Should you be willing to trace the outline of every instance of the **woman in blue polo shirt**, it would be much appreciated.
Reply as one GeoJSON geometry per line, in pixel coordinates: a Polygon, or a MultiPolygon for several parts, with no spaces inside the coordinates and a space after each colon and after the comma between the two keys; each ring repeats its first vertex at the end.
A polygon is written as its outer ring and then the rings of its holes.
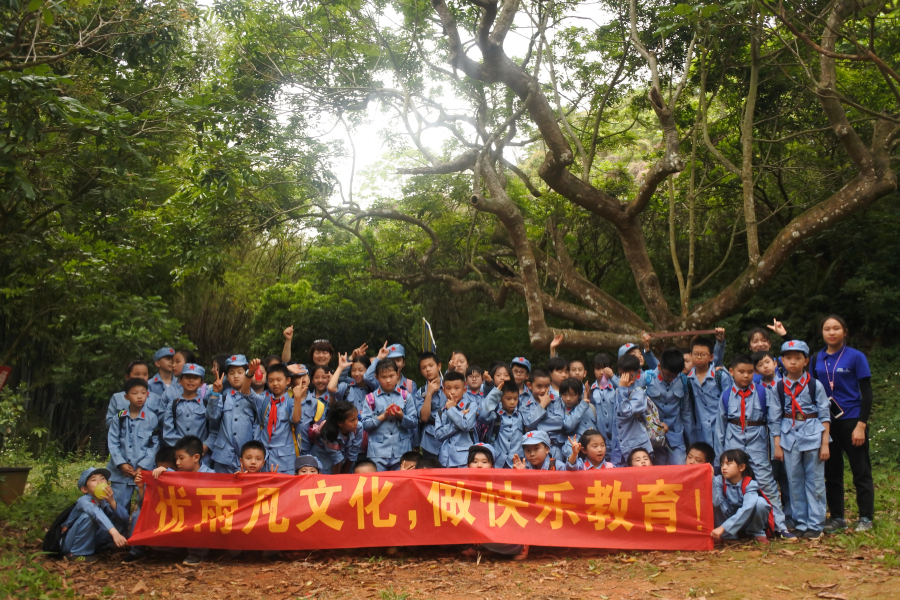
{"type": "Polygon", "coordinates": [[[821,330],[826,346],[813,357],[816,377],[832,400],[830,456],[825,465],[826,495],[830,516],[823,531],[830,534],[847,528],[844,516],[844,453],[851,469],[856,490],[859,519],[855,526],[855,531],[867,531],[873,527],[874,507],[874,489],[867,431],[867,425],[872,405],[871,375],[868,362],[864,354],[843,344],[848,332],[847,323],[838,315],[830,315],[823,320],[821,330]]]}

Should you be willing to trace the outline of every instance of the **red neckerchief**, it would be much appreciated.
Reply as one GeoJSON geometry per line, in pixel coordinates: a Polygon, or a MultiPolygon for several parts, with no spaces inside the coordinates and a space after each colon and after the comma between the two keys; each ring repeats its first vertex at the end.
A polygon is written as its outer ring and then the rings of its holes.
{"type": "Polygon", "coordinates": [[[808,383],[810,378],[808,373],[804,373],[800,380],[789,386],[789,380],[785,379],[784,381],[785,395],[789,397],[791,402],[792,428],[795,422],[797,412],[804,416],[804,414],[797,400],[798,397],[808,383]]]}
{"type": "Polygon", "coordinates": [[[752,390],[748,388],[747,390],[734,390],[741,399],[740,412],[740,420],[742,432],[745,430],[746,424],[746,399],[751,396],[752,390]]]}
{"type": "Polygon", "coordinates": [[[277,421],[277,405],[283,402],[283,396],[276,399],[273,395],[270,406],[267,426],[267,430],[269,438],[269,441],[271,441],[277,421]]]}

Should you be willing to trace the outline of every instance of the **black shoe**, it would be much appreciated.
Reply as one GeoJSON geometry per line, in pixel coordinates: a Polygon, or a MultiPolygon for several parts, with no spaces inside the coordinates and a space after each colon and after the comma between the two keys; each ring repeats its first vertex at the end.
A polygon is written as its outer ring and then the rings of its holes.
{"type": "Polygon", "coordinates": [[[819,539],[822,535],[822,531],[811,530],[807,530],[802,533],[802,537],[805,539],[819,539]]]}
{"type": "Polygon", "coordinates": [[[837,533],[843,531],[847,529],[847,524],[844,518],[828,518],[823,529],[823,532],[829,534],[837,533]]]}
{"type": "Polygon", "coordinates": [[[123,563],[131,563],[140,560],[145,557],[143,555],[128,553],[122,560],[123,563]]]}
{"type": "Polygon", "coordinates": [[[854,530],[857,532],[863,532],[871,530],[875,526],[872,520],[866,517],[861,517],[855,525],[854,530]]]}

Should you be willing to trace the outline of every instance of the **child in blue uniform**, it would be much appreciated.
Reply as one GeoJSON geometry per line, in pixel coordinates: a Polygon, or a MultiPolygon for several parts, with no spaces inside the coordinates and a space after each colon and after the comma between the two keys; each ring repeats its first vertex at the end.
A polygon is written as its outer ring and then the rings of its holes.
{"type": "MultiPolygon", "coordinates": [[[[775,441],[775,436],[779,435],[780,430],[770,430],[770,461],[773,477],[779,486],[782,505],[786,525],[789,530],[794,528],[795,524],[793,520],[791,494],[788,476],[784,461],[775,459],[776,450],[779,446],[775,441]]],[[[755,367],[754,384],[777,391],[781,378],[780,366],[769,351],[757,351],[750,356],[755,367]]]]}
{"type": "Polygon", "coordinates": [[[149,391],[156,394],[161,397],[164,397],[165,393],[169,387],[175,380],[173,361],[175,350],[170,347],[165,347],[160,349],[154,354],[153,361],[158,370],[157,374],[148,382],[149,391]]]}
{"type": "Polygon", "coordinates": [[[265,445],[269,471],[273,469],[280,473],[292,473],[294,459],[301,454],[294,427],[301,421],[301,405],[297,398],[306,398],[307,390],[302,384],[295,387],[292,394],[287,393],[291,372],[282,364],[278,363],[270,366],[267,371],[268,389],[261,394],[254,394],[253,399],[260,417],[260,439],[265,445]]]}
{"type": "Polygon", "coordinates": [[[467,406],[473,406],[480,407],[484,398],[484,381],[483,377],[484,373],[484,369],[476,365],[467,368],[465,372],[466,382],[466,391],[464,401],[467,406]]]}
{"type": "Polygon", "coordinates": [[[478,421],[483,431],[486,442],[492,444],[495,449],[495,467],[500,468],[512,468],[514,456],[525,456],[522,444],[525,428],[525,417],[519,410],[519,390],[515,383],[508,379],[508,372],[496,370],[494,380],[497,386],[488,394],[479,410],[478,421]]]}
{"type": "Polygon", "coordinates": [[[549,471],[566,470],[566,465],[565,461],[558,461],[550,455],[550,439],[546,432],[538,430],[534,430],[525,434],[523,441],[525,460],[523,461],[518,455],[514,456],[513,465],[514,470],[515,469],[551,470],[549,471]]]}
{"type": "Polygon", "coordinates": [[[531,363],[523,357],[516,357],[511,361],[509,369],[510,375],[517,386],[518,386],[520,395],[519,400],[519,407],[524,410],[529,401],[533,399],[533,394],[527,385],[528,380],[532,370],[531,363]]]}
{"type": "Polygon", "coordinates": [[[235,473],[240,467],[241,449],[246,442],[257,439],[259,432],[259,417],[256,404],[251,397],[251,381],[247,371],[255,372],[260,364],[258,358],[250,364],[244,355],[233,355],[226,358],[224,370],[229,389],[223,393],[224,385],[220,379],[213,383],[213,392],[208,396],[207,417],[210,427],[217,430],[212,450],[213,469],[218,473],[235,473]]]}
{"type": "Polygon", "coordinates": [[[644,448],[635,448],[629,452],[626,461],[626,467],[647,467],[654,466],[650,452],[644,448]]]}
{"type": "MultiPolygon", "coordinates": [[[[158,422],[162,423],[165,411],[165,404],[162,396],[150,391],[149,376],[149,367],[145,361],[141,360],[135,360],[128,364],[126,368],[125,377],[126,382],[134,378],[139,378],[148,383],[148,397],[143,409],[155,412],[158,422]]],[[[125,397],[125,392],[121,391],[111,395],[105,420],[107,429],[109,429],[114,418],[122,411],[129,407],[129,402],[125,397]]]]}
{"type": "Polygon", "coordinates": [[[359,419],[359,414],[356,408],[352,403],[345,401],[337,401],[329,411],[327,419],[316,442],[312,447],[311,455],[317,458],[322,466],[321,472],[325,474],[332,474],[351,473],[359,453],[363,436],[363,426],[359,419]]]}
{"type": "Polygon", "coordinates": [[[399,373],[399,377],[397,387],[405,389],[408,394],[413,395],[417,392],[417,384],[403,375],[403,370],[406,364],[405,351],[404,347],[399,344],[394,344],[388,345],[386,341],[385,344],[379,351],[377,356],[371,363],[366,372],[365,377],[366,382],[372,390],[377,390],[379,383],[376,371],[377,365],[380,362],[387,359],[391,359],[399,373]]]}
{"type": "MultiPolygon", "coordinates": [[[[204,446],[203,451],[204,455],[209,452],[210,433],[206,416],[207,408],[207,403],[200,392],[205,371],[203,367],[194,363],[186,363],[183,367],[179,378],[180,382],[178,394],[170,400],[165,412],[163,424],[163,443],[174,447],[178,440],[186,436],[198,436],[203,442],[204,446]]],[[[167,393],[171,394],[175,388],[173,384],[167,393]]]]}
{"type": "Polygon", "coordinates": [[[651,451],[652,447],[647,430],[645,416],[648,407],[645,389],[638,384],[640,369],[639,359],[633,354],[623,354],[618,360],[617,365],[620,379],[616,394],[616,422],[619,445],[622,456],[629,456],[634,449],[641,448],[651,451]]]}
{"type": "Polygon", "coordinates": [[[689,395],[693,400],[693,416],[694,420],[689,432],[689,441],[694,442],[701,441],[712,446],[714,442],[714,432],[722,395],[725,390],[731,387],[732,383],[730,376],[724,368],[717,369],[713,364],[716,346],[712,339],[698,335],[691,343],[691,361],[693,366],[686,376],[689,387],[689,395]]]}
{"type": "Polygon", "coordinates": [[[596,413],[596,429],[601,433],[607,444],[607,460],[619,467],[623,460],[618,441],[616,414],[616,391],[612,381],[614,374],[612,370],[610,357],[604,353],[599,353],[594,356],[592,363],[595,381],[590,387],[590,397],[596,413]]]}
{"type": "Polygon", "coordinates": [[[826,516],[824,466],[829,457],[830,403],[823,386],[810,376],[805,370],[809,362],[809,349],[806,343],[801,341],[788,341],[783,344],[781,350],[785,376],[784,380],[778,383],[778,395],[784,414],[779,429],[775,434],[775,460],[784,460],[791,491],[792,515],[797,529],[804,538],[815,539],[821,536],[826,516]]]}
{"type": "Polygon", "coordinates": [[[345,353],[339,356],[339,366],[332,375],[327,388],[331,398],[335,401],[343,400],[351,402],[357,409],[360,415],[362,415],[366,396],[370,391],[364,379],[365,373],[369,365],[365,358],[359,357],[349,359],[345,353]],[[343,380],[342,375],[349,367],[349,380],[343,380]]]}
{"type": "Polygon", "coordinates": [[[437,459],[441,449],[441,443],[435,436],[435,427],[438,412],[447,400],[442,389],[441,372],[441,362],[436,354],[425,351],[418,356],[420,372],[426,382],[425,387],[420,387],[414,396],[419,426],[414,437],[413,446],[419,445],[423,456],[437,459]],[[416,445],[416,436],[419,440],[416,445]]]}
{"type": "Polygon", "coordinates": [[[127,547],[127,539],[119,532],[119,528],[127,526],[128,514],[124,507],[116,503],[112,488],[108,486],[108,480],[112,474],[106,469],[88,468],[81,473],[77,485],[82,494],[63,526],[64,537],[61,542],[62,553],[71,561],[84,562],[93,562],[97,559],[95,552],[114,545],[120,548],[127,547]],[[96,498],[95,491],[99,485],[107,485],[106,493],[101,495],[101,499],[96,498]]]}
{"type": "Polygon", "coordinates": [[[378,362],[375,372],[378,387],[374,393],[370,394],[374,408],[367,408],[363,420],[363,425],[369,436],[368,456],[378,467],[379,471],[397,470],[402,455],[412,449],[411,441],[418,424],[413,397],[405,388],[398,388],[400,373],[393,359],[387,358],[378,362]]]}
{"type": "MultiPolygon", "coordinates": [[[[550,448],[551,456],[557,461],[563,462],[562,448],[567,440],[563,432],[563,425],[565,408],[558,395],[552,391],[549,373],[543,369],[537,368],[531,372],[529,388],[531,392],[531,397],[527,399],[524,405],[524,412],[526,419],[526,428],[530,430],[537,429],[546,433],[550,442],[550,448]]],[[[520,406],[522,406],[522,400],[520,396],[520,406]]]]}
{"type": "Polygon", "coordinates": [[[263,443],[257,440],[250,440],[243,444],[240,450],[240,469],[237,473],[259,473],[264,471],[266,464],[266,449],[263,443]]]}
{"type": "Polygon", "coordinates": [[[568,378],[568,362],[564,359],[558,356],[550,358],[547,364],[547,370],[550,376],[550,386],[551,394],[554,398],[559,396],[559,387],[564,379],[568,378]]]}
{"type": "Polygon", "coordinates": [[[786,540],[796,540],[796,536],[787,531],[778,488],[772,473],[769,456],[769,430],[777,431],[780,426],[781,414],[777,397],[771,389],[753,383],[754,367],[750,358],[744,355],[737,355],[732,360],[730,373],[734,382],[733,387],[724,393],[717,420],[715,449],[719,458],[725,450],[737,449],[742,450],[749,456],[750,464],[760,488],[765,494],[772,506],[776,532],[786,540]]]}
{"type": "Polygon", "coordinates": [[[136,489],[134,479],[137,472],[140,468],[152,470],[155,466],[154,459],[159,446],[158,423],[156,415],[152,411],[144,409],[149,394],[146,381],[139,378],[133,378],[126,383],[125,396],[129,403],[129,407],[122,410],[112,422],[108,434],[108,445],[110,456],[107,468],[111,474],[110,480],[117,504],[129,512],[132,498],[136,489]]]}
{"type": "Polygon", "coordinates": [[[585,432],[595,428],[596,417],[594,408],[580,381],[572,378],[566,378],[559,385],[560,399],[564,407],[562,434],[566,439],[562,449],[562,455],[568,457],[572,452],[571,437],[577,439],[585,432]]]}
{"type": "Polygon", "coordinates": [[[301,403],[301,420],[297,428],[301,438],[301,454],[310,454],[313,441],[310,435],[310,427],[314,426],[321,427],[327,417],[329,407],[332,402],[332,395],[326,390],[332,373],[326,367],[321,365],[314,365],[310,372],[311,386],[305,398],[301,399],[295,398],[295,403],[301,403]]]}
{"type": "Polygon", "coordinates": [[[689,448],[685,462],[686,465],[705,464],[713,465],[715,458],[715,452],[712,446],[702,441],[692,443],[689,448]]]}
{"type": "Polygon", "coordinates": [[[770,544],[765,532],[771,506],[760,494],[758,482],[753,478],[753,472],[749,455],[740,449],[732,449],[724,452],[720,457],[721,475],[714,476],[713,487],[713,499],[716,527],[710,534],[716,540],[725,539],[736,540],[743,536],[747,536],[764,545],[770,544]]]}
{"type": "MultiPolygon", "coordinates": [[[[190,364],[199,364],[193,351],[181,349],[175,352],[172,362],[173,373],[174,377],[172,383],[168,387],[163,395],[164,401],[167,405],[182,394],[183,390],[180,378],[185,367],[190,364]]],[[[200,396],[205,397],[207,391],[205,383],[201,383],[200,396]]]]}
{"type": "Polygon", "coordinates": [[[684,366],[684,356],[682,350],[674,347],[664,349],[658,368],[649,372],[649,380],[646,387],[647,398],[656,405],[661,420],[667,427],[666,438],[668,442],[664,448],[658,448],[654,454],[654,462],[659,465],[683,465],[686,457],[686,431],[693,429],[694,418],[692,405],[685,384],[688,380],[682,373],[684,366]]]}
{"type": "Polygon", "coordinates": [[[595,429],[587,429],[578,439],[574,437],[570,438],[571,451],[566,466],[566,470],[590,470],[615,468],[613,464],[606,460],[606,443],[601,433],[595,429]]]}
{"type": "Polygon", "coordinates": [[[444,406],[438,407],[434,430],[435,437],[441,444],[438,460],[445,467],[452,468],[465,466],[469,448],[476,442],[474,432],[478,406],[466,404],[464,400],[465,392],[465,377],[461,372],[451,371],[444,376],[443,389],[446,399],[444,406]]]}
{"type": "MultiPolygon", "coordinates": [[[[142,471],[138,469],[134,479],[137,493],[136,508],[132,514],[128,531],[128,538],[130,539],[133,533],[141,512],[145,488],[142,478],[142,471]]],[[[154,458],[152,470],[162,467],[166,470],[174,470],[176,465],[174,448],[170,446],[159,446],[154,458]]],[[[146,555],[148,549],[143,546],[136,546],[130,544],[129,553],[123,558],[123,562],[132,562],[146,555]]]]}

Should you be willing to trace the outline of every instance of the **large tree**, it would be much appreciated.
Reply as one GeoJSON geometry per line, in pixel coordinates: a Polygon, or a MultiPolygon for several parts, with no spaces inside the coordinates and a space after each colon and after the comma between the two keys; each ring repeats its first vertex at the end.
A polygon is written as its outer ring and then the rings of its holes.
{"type": "Polygon", "coordinates": [[[496,0],[360,2],[354,0],[281,7],[262,3],[222,2],[217,7],[245,32],[244,44],[256,75],[278,85],[297,110],[331,113],[337,124],[349,127],[374,100],[406,139],[389,138],[395,149],[410,148],[397,172],[411,176],[405,198],[386,198],[363,207],[350,195],[340,204],[318,198],[319,219],[354,235],[368,259],[369,274],[413,287],[438,283],[454,294],[481,292],[501,305],[511,291],[526,299],[531,345],[545,348],[555,333],[564,333],[567,348],[615,347],[643,329],[678,330],[707,327],[734,313],[771,279],[806,240],[895,191],[897,184],[892,161],[900,132],[900,81],[891,60],[900,48],[896,6],[882,1],[773,4],[763,0],[718,4],[603,3],[602,23],[589,23],[579,2],[496,0]],[[634,279],[632,289],[612,288],[603,259],[626,264],[634,279]],[[451,140],[438,151],[428,146],[426,133],[435,128],[448,132],[451,140]],[[518,57],[507,52],[512,34],[528,43],[518,57]],[[464,186],[473,211],[468,212],[458,193],[464,186]],[[513,148],[526,154],[514,161],[513,148]]]}

